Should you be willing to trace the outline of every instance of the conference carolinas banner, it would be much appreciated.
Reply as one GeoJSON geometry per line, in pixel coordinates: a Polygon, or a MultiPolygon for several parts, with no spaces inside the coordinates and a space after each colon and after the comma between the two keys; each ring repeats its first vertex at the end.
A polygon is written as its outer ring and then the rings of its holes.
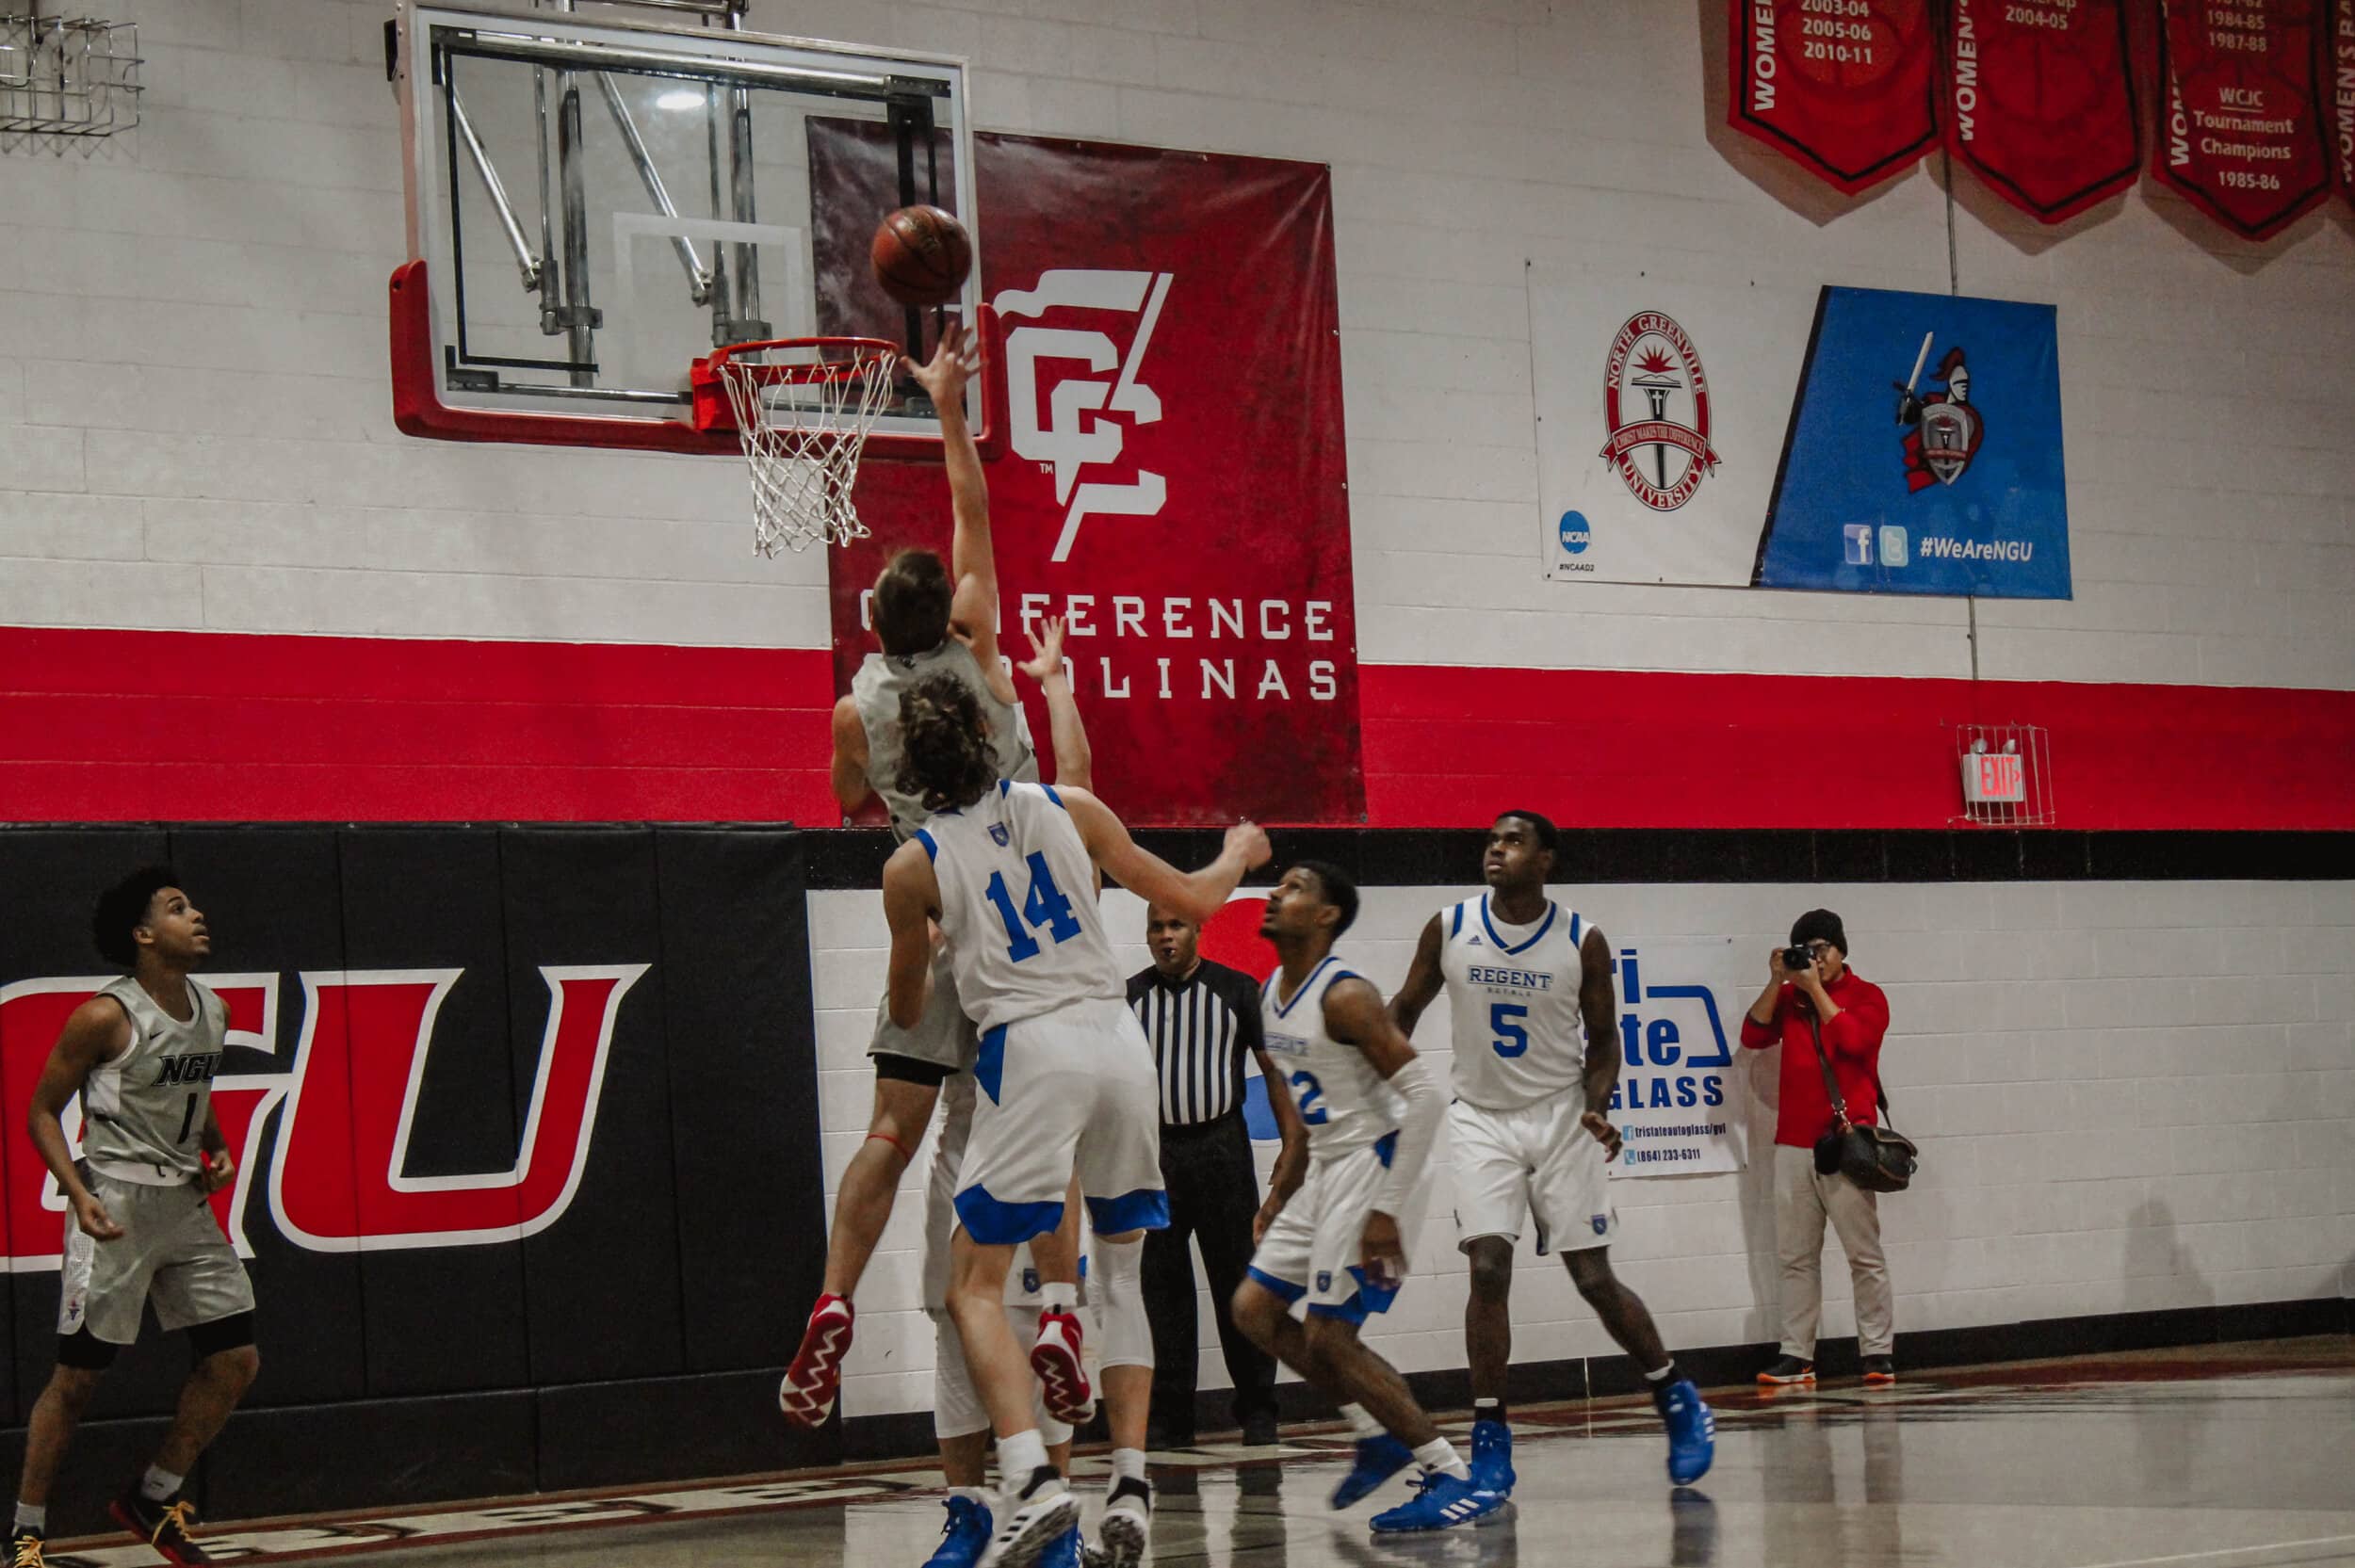
{"type": "Polygon", "coordinates": [[[2055,315],[2052,306],[1879,290],[1727,289],[1587,276],[1577,287],[1531,286],[1542,557],[1550,578],[2011,597],[2071,596],[2055,315]]]}
{"type": "Polygon", "coordinates": [[[2268,0],[2261,6],[2226,0],[2160,0],[2160,128],[2152,157],[2152,173],[2217,221],[2251,240],[2270,237],[2326,199],[2332,173],[2320,91],[2318,38],[2331,0],[2268,0]]]}
{"type": "Polygon", "coordinates": [[[1912,167],[1937,141],[1937,35],[1927,0],[1730,0],[1729,123],[1777,150],[1847,194],[1860,192],[1912,167]]]}
{"type": "Polygon", "coordinates": [[[1945,141],[1949,151],[2006,202],[2048,224],[2060,222],[2131,186],[2138,173],[2137,113],[2124,0],[1951,0],[1946,15],[1945,141]]]}
{"type": "MultiPolygon", "coordinates": [[[[1321,165],[981,133],[975,138],[983,293],[1001,326],[1009,452],[987,469],[1001,599],[1000,648],[1017,660],[1029,655],[1024,628],[1057,614],[1070,622],[1065,655],[1092,742],[1096,786],[1133,822],[1161,825],[1266,822],[1359,824],[1364,809],[1329,171],[1321,165]]],[[[899,338],[901,317],[866,277],[871,221],[828,220],[828,215],[869,215],[894,205],[897,160],[885,126],[813,120],[808,127],[821,331],[899,338]]],[[[838,691],[876,643],[864,620],[865,594],[892,550],[915,544],[948,552],[952,514],[939,464],[868,461],[858,478],[857,505],[868,520],[908,519],[830,557],[833,642],[838,691]]],[[[1042,754],[1049,729],[1035,689],[1021,681],[1042,754]]]]}

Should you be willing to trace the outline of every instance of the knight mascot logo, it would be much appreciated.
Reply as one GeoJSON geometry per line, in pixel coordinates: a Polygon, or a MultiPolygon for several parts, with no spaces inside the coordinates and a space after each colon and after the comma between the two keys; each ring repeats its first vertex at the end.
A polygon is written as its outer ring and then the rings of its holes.
{"type": "Polygon", "coordinates": [[[1911,428],[1902,442],[1908,493],[1920,493],[1934,482],[1951,486],[1964,474],[1979,450],[1985,435],[1985,420],[1979,409],[1970,402],[1970,376],[1962,346],[1951,347],[1934,373],[1946,390],[1918,396],[1916,391],[1934,334],[1925,333],[1912,380],[1896,387],[1899,396],[1896,423],[1911,428]]]}

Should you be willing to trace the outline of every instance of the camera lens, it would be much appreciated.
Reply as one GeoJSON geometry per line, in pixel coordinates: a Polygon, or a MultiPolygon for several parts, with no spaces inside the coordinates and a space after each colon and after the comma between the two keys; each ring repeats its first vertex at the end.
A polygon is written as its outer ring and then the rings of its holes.
{"type": "Polygon", "coordinates": [[[1782,963],[1786,969],[1795,971],[1813,967],[1813,958],[1810,949],[1803,946],[1795,946],[1785,949],[1782,955],[1782,963]]]}

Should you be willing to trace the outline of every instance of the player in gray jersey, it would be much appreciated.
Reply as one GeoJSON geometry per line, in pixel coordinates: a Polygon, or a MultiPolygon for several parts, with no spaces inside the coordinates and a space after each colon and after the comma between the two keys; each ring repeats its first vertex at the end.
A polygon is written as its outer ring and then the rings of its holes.
{"type": "Polygon", "coordinates": [[[29,1138],[67,1201],[57,1366],[30,1417],[12,1533],[13,1568],[41,1568],[49,1493],[77,1423],[120,1349],[136,1341],[146,1304],[167,1331],[187,1330],[195,1358],[173,1424],[151,1466],[111,1507],[117,1521],[176,1564],[212,1560],[189,1536],[195,1513],[181,1495],[182,1481],[257,1375],[251,1282],[207,1202],[236,1172],[209,1102],[228,1030],[225,1004],[190,975],[211,953],[206,923],[167,867],[138,870],[100,897],[92,929],[101,955],[133,973],[109,983],[70,1016],[33,1091],[29,1138]],[[79,1095],[85,1122],[83,1156],[76,1160],[63,1126],[68,1105],[79,1095]]]}
{"type": "MultiPolygon", "coordinates": [[[[950,326],[932,362],[912,371],[939,412],[953,513],[950,561],[924,550],[901,550],[887,563],[870,593],[871,620],[882,649],[869,655],[834,711],[831,780],[847,816],[880,799],[903,842],[931,816],[898,782],[906,757],[900,729],[900,698],[924,681],[947,675],[969,691],[989,721],[997,778],[1035,783],[1040,772],[1028,724],[998,641],[999,596],[985,478],[963,412],[965,384],[980,364],[979,343],[960,326],[950,326]]],[[[972,1064],[979,1044],[941,948],[925,1013],[912,1027],[894,1025],[880,1003],[869,1052],[877,1073],[869,1133],[842,1176],[830,1229],[823,1285],[778,1392],[781,1410],[797,1424],[818,1426],[831,1415],[855,1318],[852,1298],[887,1221],[907,1164],[927,1130],[944,1080],[972,1064]]],[[[1032,1361],[1058,1418],[1083,1422],[1092,1412],[1092,1391],[1081,1365],[1076,1220],[1032,1245],[1045,1305],[1032,1361]]],[[[1048,710],[1058,779],[1087,783],[1092,758],[1061,656],[1061,626],[1049,622],[1022,670],[1039,681],[1048,710]]]]}

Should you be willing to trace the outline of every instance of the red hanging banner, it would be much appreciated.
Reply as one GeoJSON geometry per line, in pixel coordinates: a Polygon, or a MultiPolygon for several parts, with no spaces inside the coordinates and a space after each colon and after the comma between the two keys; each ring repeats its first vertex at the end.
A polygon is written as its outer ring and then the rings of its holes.
{"type": "MultiPolygon", "coordinates": [[[[1001,328],[1009,452],[988,474],[1005,652],[1028,657],[1024,627],[1054,615],[1070,622],[1065,654],[1091,739],[1097,787],[1132,825],[1206,825],[1236,819],[1356,826],[1364,814],[1330,175],[1323,165],[983,133],[974,143],[983,291],[1001,328]]],[[[867,262],[874,215],[893,205],[898,160],[883,124],[811,120],[807,137],[819,217],[812,238],[821,331],[895,337],[904,317],[876,289],[867,262]]],[[[864,591],[896,546],[948,548],[951,513],[939,463],[867,461],[857,478],[857,506],[876,535],[831,554],[830,584],[837,690],[876,643],[864,620],[864,591]]],[[[1050,725],[1027,681],[1032,734],[1045,755],[1050,725]]]]}
{"type": "Polygon", "coordinates": [[[1847,194],[1860,192],[1911,167],[1937,141],[1936,40],[1926,0],[1730,0],[1729,121],[1733,127],[1780,151],[1847,194]]]}
{"type": "Polygon", "coordinates": [[[2008,202],[2048,224],[2058,223],[2131,186],[2138,173],[2137,116],[2128,46],[2124,0],[1950,0],[1946,17],[1945,141],[1949,150],[2008,202]]]}
{"type": "Polygon", "coordinates": [[[2355,204],[2355,0],[2331,0],[2330,31],[2324,53],[2331,113],[2328,132],[2339,193],[2351,204],[2355,204]]]}
{"type": "Polygon", "coordinates": [[[2326,0],[2161,0],[2160,82],[2163,112],[2152,171],[2217,222],[2250,239],[2269,238],[2325,199],[2331,184],[2319,94],[2317,32],[2326,0]]]}

